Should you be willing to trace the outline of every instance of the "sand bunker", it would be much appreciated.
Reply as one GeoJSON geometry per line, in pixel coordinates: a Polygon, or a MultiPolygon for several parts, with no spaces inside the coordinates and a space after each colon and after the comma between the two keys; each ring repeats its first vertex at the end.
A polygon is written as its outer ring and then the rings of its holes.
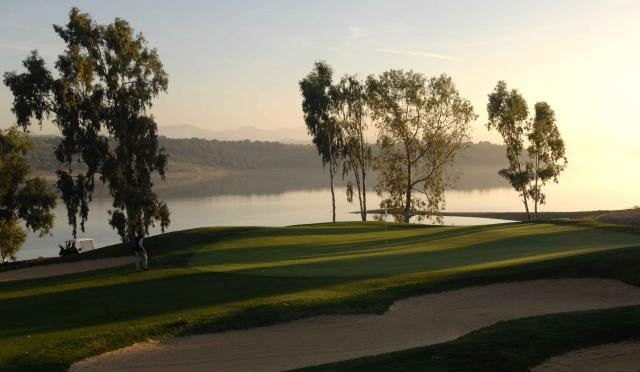
{"type": "Polygon", "coordinates": [[[131,256],[118,257],[91,260],[90,259],[74,262],[36,266],[22,269],[11,270],[4,272],[0,272],[0,281],[20,280],[54,276],[95,270],[125,265],[126,264],[132,264],[135,259],[131,256]]]}
{"type": "Polygon", "coordinates": [[[587,348],[571,352],[552,358],[540,365],[532,369],[532,372],[604,372],[640,372],[640,341],[609,344],[587,348]]]}
{"type": "Polygon", "coordinates": [[[322,316],[254,329],[185,337],[142,343],[86,359],[71,366],[71,371],[209,371],[232,372],[255,371],[279,371],[372,355],[449,341],[475,330],[505,320],[544,314],[635,305],[640,304],[640,289],[618,281],[595,279],[565,279],[496,284],[416,297],[398,301],[383,315],[322,316]]]}

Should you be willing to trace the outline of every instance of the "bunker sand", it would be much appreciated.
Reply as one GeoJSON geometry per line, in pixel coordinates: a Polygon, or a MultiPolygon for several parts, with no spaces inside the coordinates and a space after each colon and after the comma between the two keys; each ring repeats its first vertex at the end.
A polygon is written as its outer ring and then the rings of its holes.
{"type": "Polygon", "coordinates": [[[519,282],[482,286],[410,298],[396,302],[384,315],[319,316],[260,328],[145,342],[86,359],[72,365],[70,371],[222,371],[227,372],[280,371],[445,342],[500,321],[544,314],[635,305],[640,304],[640,289],[618,281],[597,279],[565,279],[519,282]]]}
{"type": "Polygon", "coordinates": [[[135,260],[130,256],[118,257],[89,260],[89,259],[73,262],[36,266],[25,268],[0,272],[0,281],[6,281],[30,279],[55,276],[95,270],[132,264],[135,260]]]}
{"type": "Polygon", "coordinates": [[[604,371],[619,372],[640,372],[640,341],[609,344],[587,348],[571,352],[552,358],[540,365],[532,369],[532,372],[600,372],[604,371]]]}

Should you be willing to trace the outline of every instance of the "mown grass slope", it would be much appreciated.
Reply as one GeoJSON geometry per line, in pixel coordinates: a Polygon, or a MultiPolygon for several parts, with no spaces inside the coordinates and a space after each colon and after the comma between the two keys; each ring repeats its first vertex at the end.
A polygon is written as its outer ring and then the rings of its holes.
{"type": "Polygon", "coordinates": [[[623,229],[590,222],[557,224],[512,224],[464,227],[435,227],[348,223],[311,225],[276,228],[206,228],[182,231],[149,238],[144,244],[150,248],[152,271],[137,274],[131,266],[52,278],[0,283],[0,370],[47,370],[64,369],[73,361],[151,337],[165,337],[198,332],[208,332],[266,324],[322,313],[382,312],[395,299],[412,295],[498,281],[554,276],[607,276],[633,282],[636,271],[615,266],[615,257],[640,244],[640,237],[623,229]]]}

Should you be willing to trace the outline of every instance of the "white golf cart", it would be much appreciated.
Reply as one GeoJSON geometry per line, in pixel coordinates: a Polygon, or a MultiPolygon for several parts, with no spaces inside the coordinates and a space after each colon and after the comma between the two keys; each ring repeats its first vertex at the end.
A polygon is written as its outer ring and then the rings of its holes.
{"type": "Polygon", "coordinates": [[[79,239],[69,240],[65,241],[65,245],[59,245],[60,251],[59,255],[63,257],[72,255],[84,252],[95,249],[93,239],[89,238],[81,238],[79,239]]]}
{"type": "Polygon", "coordinates": [[[80,252],[84,252],[95,249],[94,244],[94,240],[91,238],[83,238],[79,239],[74,239],[73,243],[78,250],[80,252]]]}

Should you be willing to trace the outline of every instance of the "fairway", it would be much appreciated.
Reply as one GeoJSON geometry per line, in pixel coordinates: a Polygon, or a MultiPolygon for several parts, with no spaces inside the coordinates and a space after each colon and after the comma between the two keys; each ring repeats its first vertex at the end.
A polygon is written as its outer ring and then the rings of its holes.
{"type": "Polygon", "coordinates": [[[640,245],[640,237],[618,228],[591,222],[557,224],[511,224],[464,227],[435,227],[370,223],[345,223],[298,226],[279,228],[205,228],[182,231],[149,238],[152,271],[144,273],[133,273],[133,265],[51,278],[0,283],[0,317],[11,320],[0,327],[0,369],[25,370],[63,370],[74,361],[152,337],[157,338],[262,325],[324,313],[383,312],[393,299],[447,288],[447,279],[462,279],[458,286],[474,286],[479,276],[493,275],[497,278],[519,279],[508,270],[522,267],[523,273],[545,270],[549,263],[596,254],[601,251],[640,245]]]}

